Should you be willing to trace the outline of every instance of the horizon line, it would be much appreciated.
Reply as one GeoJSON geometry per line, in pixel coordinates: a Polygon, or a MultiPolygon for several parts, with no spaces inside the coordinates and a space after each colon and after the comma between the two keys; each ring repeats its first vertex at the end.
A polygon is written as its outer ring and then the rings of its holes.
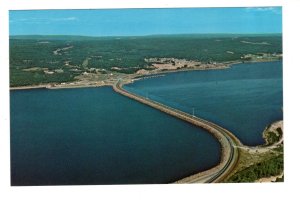
{"type": "Polygon", "coordinates": [[[155,34],[137,35],[85,35],[67,34],[19,34],[9,35],[9,37],[20,36],[68,36],[87,37],[138,37],[157,36],[178,35],[264,35],[281,34],[282,36],[282,32],[267,32],[255,33],[251,32],[247,33],[228,33],[224,32],[226,33],[169,33],[155,34]]]}

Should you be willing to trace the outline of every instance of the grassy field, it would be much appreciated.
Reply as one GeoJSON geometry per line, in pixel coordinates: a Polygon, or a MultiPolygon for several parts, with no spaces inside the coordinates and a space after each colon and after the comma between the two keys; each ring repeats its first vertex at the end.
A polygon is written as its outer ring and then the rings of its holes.
{"type": "Polygon", "coordinates": [[[117,70],[121,73],[134,73],[140,69],[146,69],[151,63],[146,63],[145,58],[175,58],[199,61],[207,63],[214,62],[237,61],[250,60],[249,55],[258,57],[264,54],[282,54],[282,39],[281,35],[211,35],[198,35],[163,35],[136,37],[91,37],[69,36],[10,36],[10,86],[34,85],[44,83],[73,81],[76,76],[87,71],[93,71],[101,73],[109,73],[117,70]]]}

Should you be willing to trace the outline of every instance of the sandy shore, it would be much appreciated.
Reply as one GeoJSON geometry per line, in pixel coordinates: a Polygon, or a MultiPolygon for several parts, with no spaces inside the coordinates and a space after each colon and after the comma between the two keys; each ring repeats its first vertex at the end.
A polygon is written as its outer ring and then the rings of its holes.
{"type": "Polygon", "coordinates": [[[95,84],[89,85],[83,84],[79,85],[81,84],[75,85],[62,85],[51,87],[47,87],[47,89],[65,89],[80,88],[85,88],[100,87],[107,86],[111,86],[114,84],[105,83],[107,84],[95,84]]]}
{"type": "MultiPolygon", "coordinates": [[[[256,146],[254,147],[250,146],[242,145],[237,146],[237,148],[243,149],[250,153],[254,154],[267,152],[279,147],[283,142],[283,134],[279,141],[271,145],[268,145],[267,142],[265,144],[256,146]]],[[[274,131],[278,128],[281,128],[283,131],[283,120],[281,120],[279,121],[273,122],[269,127],[264,130],[262,135],[263,135],[264,138],[264,132],[269,131],[274,131]]]]}
{"type": "Polygon", "coordinates": [[[10,90],[22,90],[35,89],[39,89],[46,88],[49,86],[47,85],[32,85],[30,86],[22,86],[14,87],[10,87],[10,90]]]}
{"type": "Polygon", "coordinates": [[[70,82],[73,84],[58,85],[54,85],[54,86],[49,84],[41,85],[24,86],[14,87],[10,87],[10,90],[21,90],[38,89],[63,89],[80,88],[98,87],[106,86],[110,86],[114,85],[110,83],[100,84],[76,84],[76,82],[70,82]]]}
{"type": "Polygon", "coordinates": [[[274,182],[278,179],[276,178],[282,178],[284,174],[282,173],[276,176],[267,177],[261,178],[255,181],[257,183],[267,183],[274,182]]]}

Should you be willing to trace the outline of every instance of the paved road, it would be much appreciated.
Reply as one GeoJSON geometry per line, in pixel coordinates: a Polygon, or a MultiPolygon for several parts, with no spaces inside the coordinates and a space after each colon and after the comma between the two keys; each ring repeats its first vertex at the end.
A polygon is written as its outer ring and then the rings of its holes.
{"type": "Polygon", "coordinates": [[[208,121],[189,114],[162,104],[153,100],[143,97],[125,90],[122,86],[121,80],[117,80],[119,81],[112,87],[115,91],[123,95],[147,105],[178,118],[193,124],[206,130],[219,140],[221,144],[222,150],[221,162],[213,168],[206,171],[195,174],[177,181],[175,183],[183,183],[218,182],[222,181],[234,168],[238,160],[239,156],[239,150],[235,147],[242,145],[238,139],[229,131],[213,123],[208,121]]]}

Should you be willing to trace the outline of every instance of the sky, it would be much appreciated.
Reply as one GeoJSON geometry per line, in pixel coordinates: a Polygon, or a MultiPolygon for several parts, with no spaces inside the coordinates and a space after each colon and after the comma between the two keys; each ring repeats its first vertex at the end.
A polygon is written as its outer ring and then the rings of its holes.
{"type": "Polygon", "coordinates": [[[133,36],[163,34],[186,34],[209,33],[282,33],[282,11],[281,7],[252,7],[250,8],[182,8],[150,9],[116,9],[82,10],[37,10],[15,11],[9,11],[9,26],[10,35],[71,35],[94,36],[133,36]]]}

